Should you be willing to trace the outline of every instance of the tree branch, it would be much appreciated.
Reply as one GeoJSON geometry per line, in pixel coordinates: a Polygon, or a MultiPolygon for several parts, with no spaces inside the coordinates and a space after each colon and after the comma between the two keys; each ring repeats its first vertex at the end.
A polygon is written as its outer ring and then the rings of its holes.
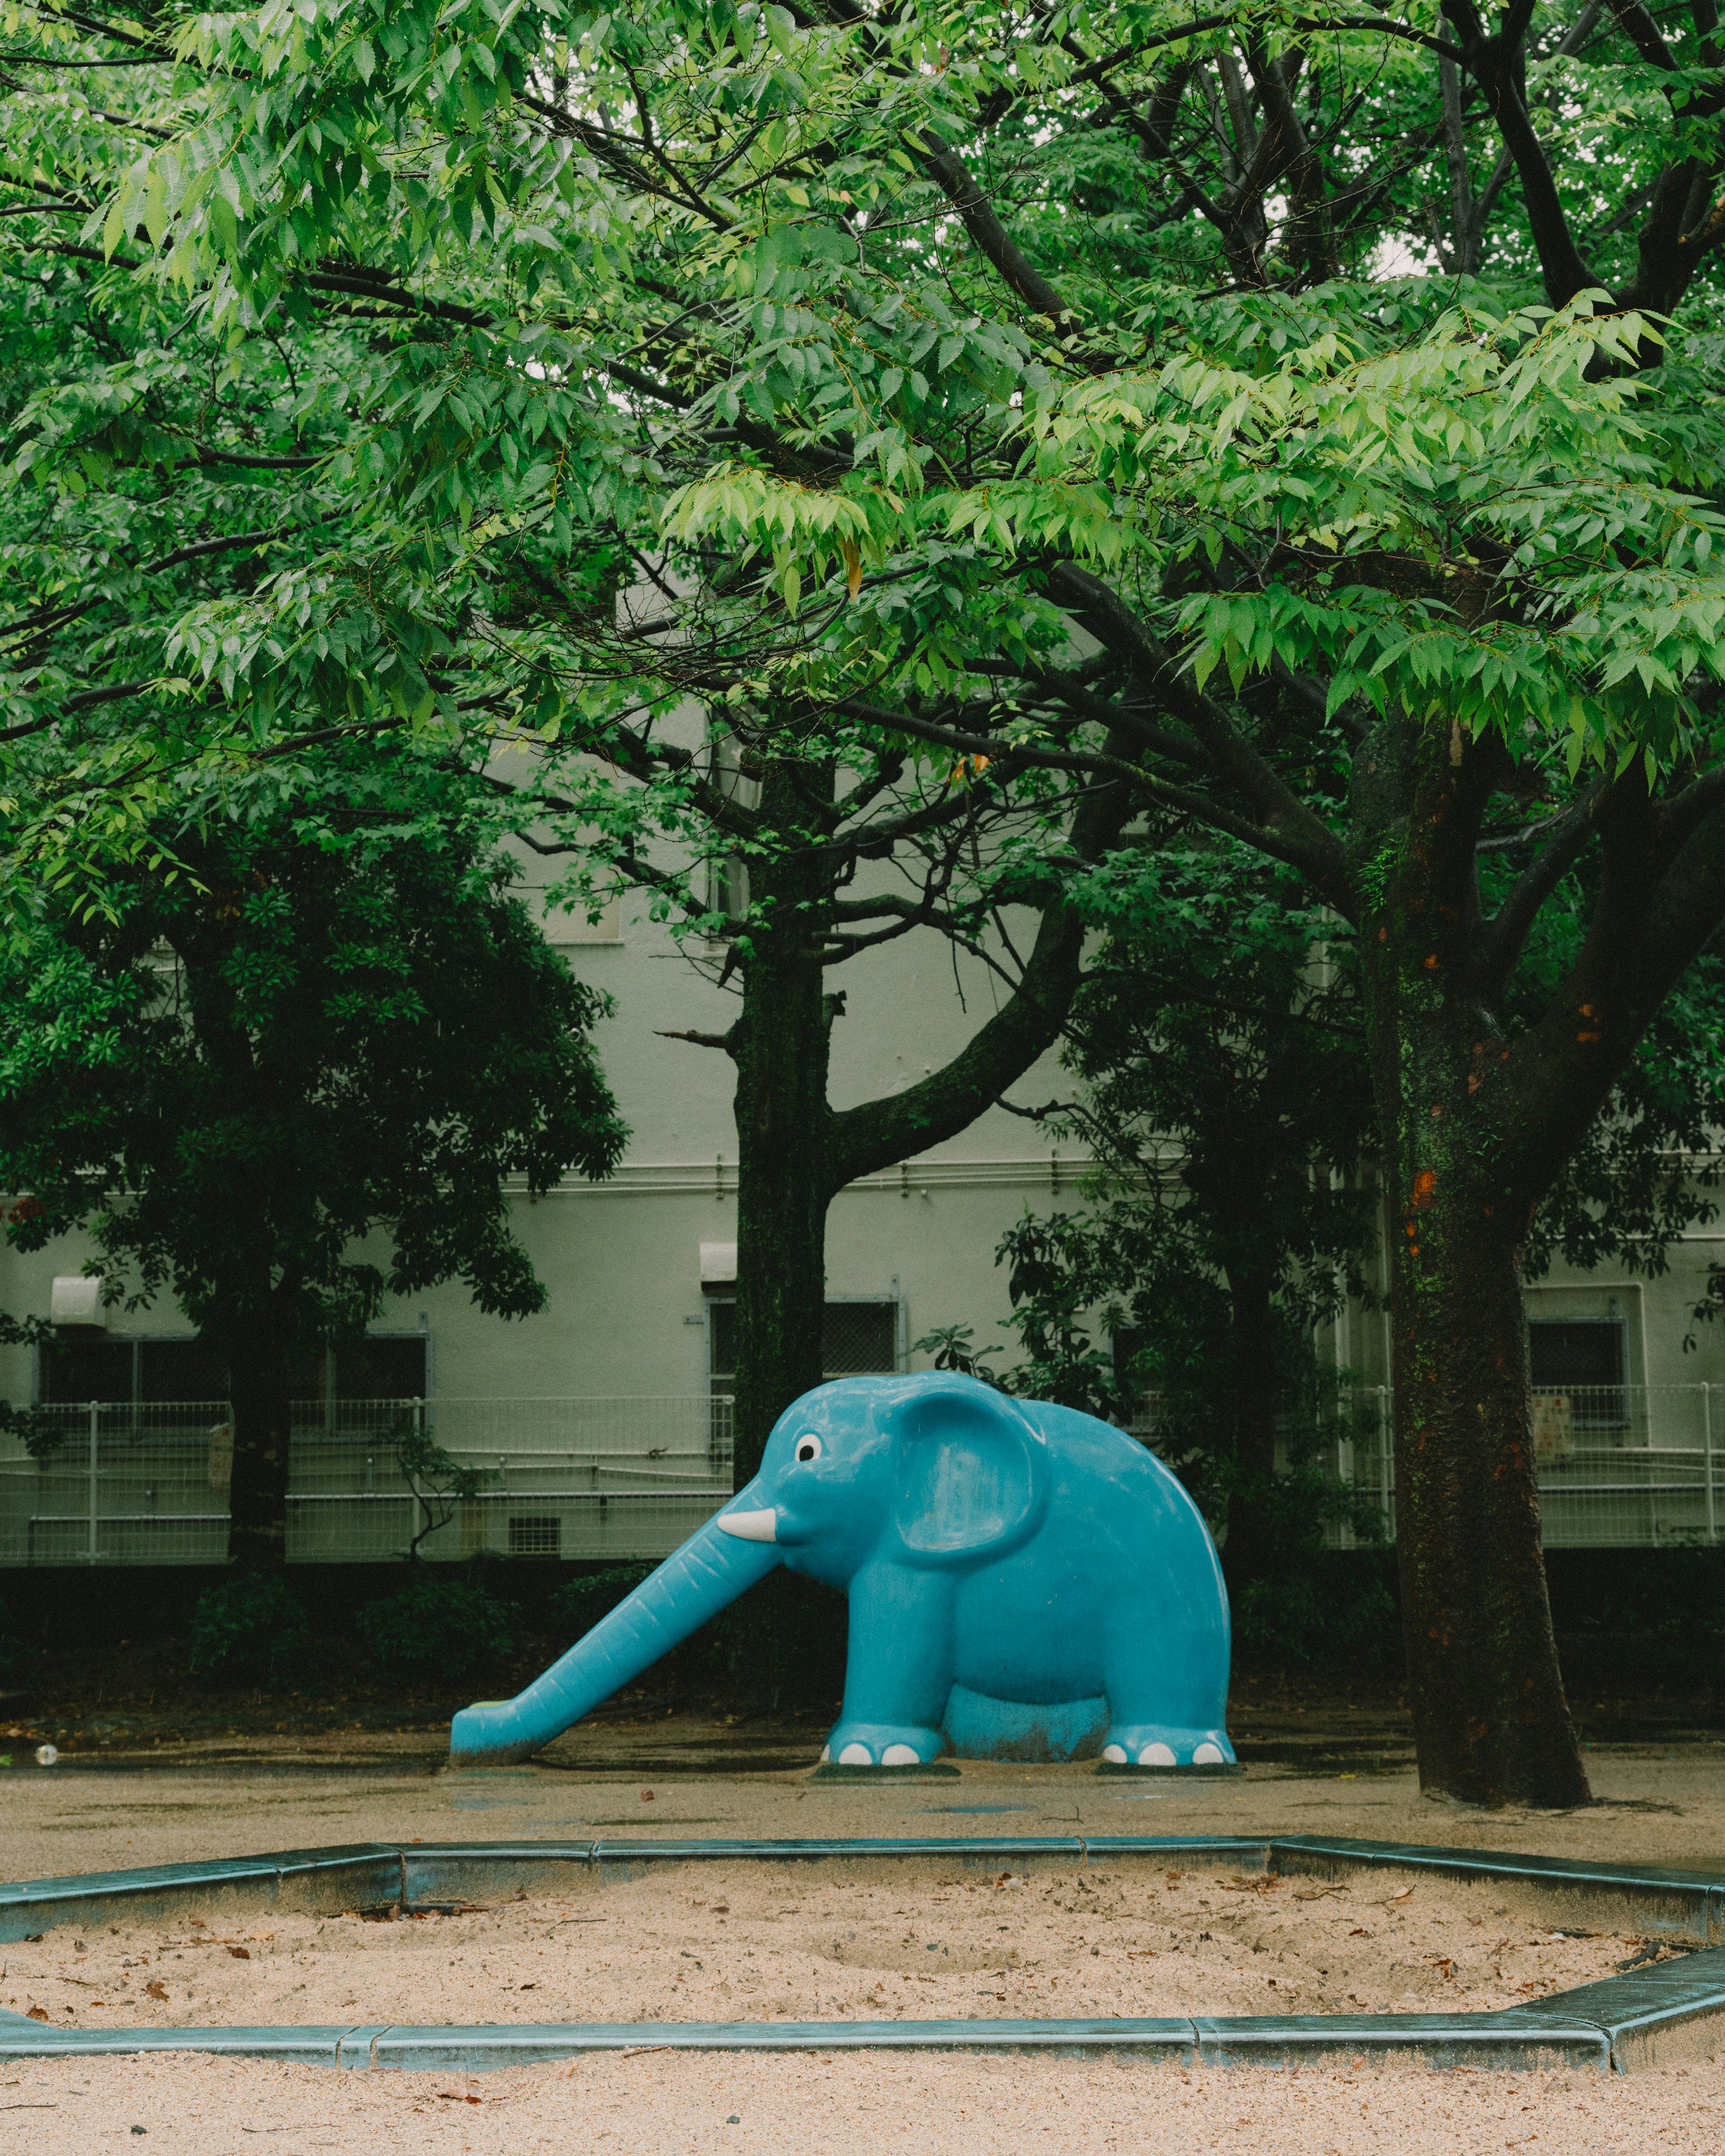
{"type": "Polygon", "coordinates": [[[1500,16],[1501,28],[1489,38],[1483,34],[1471,0],[1441,0],[1444,15],[1459,33],[1463,60],[1478,84],[1521,177],[1523,198],[1548,300],[1554,306],[1563,306],[1599,280],[1579,250],[1568,223],[1549,165],[1522,99],[1518,82],[1522,46],[1533,0],[1517,0],[1500,16]]]}
{"type": "Polygon", "coordinates": [[[1009,288],[1030,307],[1060,329],[1076,327],[1077,319],[1056,287],[1037,270],[1017,245],[962,160],[933,130],[924,129],[919,137],[920,150],[932,175],[953,205],[973,241],[1009,288]]]}
{"type": "Polygon", "coordinates": [[[1240,793],[1264,828],[1260,839],[1274,838],[1277,852],[1301,867],[1347,917],[1353,917],[1354,901],[1343,847],[1327,825],[1284,783],[1259,752],[1239,733],[1224,711],[1188,679],[1165,644],[1146,628],[1132,609],[1101,578],[1068,563],[1055,567],[1051,580],[1063,589],[1094,634],[1123,660],[1143,684],[1188,726],[1204,749],[1217,775],[1240,793]]]}
{"type": "Polygon", "coordinates": [[[1594,832],[1597,812],[1610,786],[1603,778],[1578,803],[1552,821],[1547,843],[1513,885],[1497,913],[1484,925],[1480,937],[1477,968],[1480,998],[1491,1009],[1499,1006],[1540,909],[1578,859],[1594,832]]]}
{"type": "MultiPolygon", "coordinates": [[[[1058,1038],[1081,979],[1085,925],[1061,897],[1044,907],[1035,940],[1019,984],[1005,1003],[949,1063],[904,1091],[835,1113],[830,1117],[827,1152],[829,1192],[924,1151],[963,1130],[1058,1038]]],[[[1070,830],[1073,850],[1081,861],[1099,860],[1117,840],[1131,814],[1131,791],[1122,784],[1099,789],[1078,805],[1070,830]]]]}

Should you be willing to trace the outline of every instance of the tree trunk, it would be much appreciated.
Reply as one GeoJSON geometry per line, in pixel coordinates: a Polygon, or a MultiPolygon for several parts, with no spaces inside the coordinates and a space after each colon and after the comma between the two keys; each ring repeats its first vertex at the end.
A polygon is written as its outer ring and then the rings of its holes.
{"type": "MultiPolygon", "coordinates": [[[[762,772],[758,829],[766,839],[750,857],[752,902],[742,1015],[726,1039],[737,1070],[734,1105],[739,1155],[735,1471],[738,1487],[755,1471],[775,1420],[798,1395],[822,1381],[825,1217],[832,1198],[850,1182],[938,1144],[967,1127],[1058,1038],[1081,977],[1083,925],[1058,899],[1045,906],[1019,985],[947,1065],[900,1093],[834,1113],[827,1101],[830,1029],[842,1000],[824,994],[824,936],[838,861],[811,830],[805,847],[791,843],[806,822],[810,793],[832,780],[814,766],[768,762],[762,772]]],[[[1093,789],[1075,811],[1071,844],[1080,860],[1096,860],[1117,840],[1131,805],[1126,788],[1114,783],[1093,789]]]]}
{"type": "MultiPolygon", "coordinates": [[[[827,1163],[829,1040],[832,1011],[824,995],[821,934],[830,872],[811,844],[807,851],[778,850],[751,868],[751,901],[761,915],[750,927],[742,1014],[727,1040],[737,1072],[734,1110],[738,1148],[736,1401],[733,1419],[736,1484],[740,1489],[755,1472],[774,1423],[793,1400],[823,1381],[822,1333],[825,1294],[824,1229],[829,1194],[827,1163]]],[[[776,829],[789,807],[790,783],[770,767],[762,782],[762,823],[776,829]]]]}
{"type": "Polygon", "coordinates": [[[1229,1496],[1225,1542],[1220,1553],[1230,1594],[1237,1607],[1247,1588],[1270,1577],[1276,1567],[1270,1499],[1276,1465],[1276,1370],[1272,1323],[1272,1282],[1266,1278],[1230,1276],[1228,1281],[1233,1315],[1235,1421],[1235,1480],[1229,1496]]]}
{"type": "Polygon", "coordinates": [[[285,1337],[270,1312],[261,1312],[234,1327],[230,1345],[230,1389],[234,1422],[234,1446],[230,1496],[229,1564],[242,1571],[275,1570],[285,1566],[291,1409],[285,1337]]]}
{"type": "Polygon", "coordinates": [[[1396,792],[1402,814],[1379,829],[1383,899],[1361,937],[1367,1019],[1391,1224],[1390,1305],[1395,1412],[1396,1531],[1410,1691],[1422,1789],[1473,1803],[1569,1807],[1589,1797],[1558,1666],[1542,1555],[1518,1246],[1542,1188],[1529,1163],[1529,1131],[1542,1112],[1503,1077],[1512,1057],[1481,994],[1475,844],[1496,747],[1467,742],[1458,727],[1403,720],[1385,729],[1365,767],[1396,792]]]}
{"type": "Polygon", "coordinates": [[[1526,1322],[1516,1252],[1474,1188],[1456,1179],[1447,1159],[1442,1168],[1419,1167],[1401,1187],[1413,1194],[1393,1251],[1391,1295],[1397,1537],[1409,1674],[1422,1789],[1476,1803],[1568,1806],[1588,1802],[1589,1793],[1559,1672],[1540,1544],[1538,1491],[1529,1406],[1526,1322]]]}

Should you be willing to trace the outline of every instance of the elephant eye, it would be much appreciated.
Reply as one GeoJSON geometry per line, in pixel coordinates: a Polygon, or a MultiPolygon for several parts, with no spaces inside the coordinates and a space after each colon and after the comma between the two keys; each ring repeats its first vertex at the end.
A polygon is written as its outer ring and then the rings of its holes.
{"type": "Polygon", "coordinates": [[[810,1461],[820,1457],[823,1449],[819,1438],[810,1432],[798,1439],[794,1455],[798,1461],[810,1461]]]}

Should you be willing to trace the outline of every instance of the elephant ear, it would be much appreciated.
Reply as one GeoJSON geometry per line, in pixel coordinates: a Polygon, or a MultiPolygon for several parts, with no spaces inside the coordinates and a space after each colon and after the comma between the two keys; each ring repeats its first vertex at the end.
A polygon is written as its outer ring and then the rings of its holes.
{"type": "Polygon", "coordinates": [[[921,1383],[895,1413],[895,1526],[907,1552],[927,1561],[959,1560],[1004,1553],[1035,1530],[1045,1506],[1048,1474],[1046,1442],[1022,1413],[1001,1394],[973,1378],[941,1376],[921,1383]]]}

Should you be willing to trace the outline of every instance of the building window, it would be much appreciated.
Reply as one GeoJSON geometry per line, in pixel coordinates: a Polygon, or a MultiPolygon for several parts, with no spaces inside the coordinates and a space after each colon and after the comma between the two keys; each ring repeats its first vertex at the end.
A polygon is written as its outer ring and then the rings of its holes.
{"type": "MultiPolygon", "coordinates": [[[[898,1303],[891,1299],[845,1299],[829,1300],[824,1308],[821,1368],[825,1378],[865,1373],[892,1373],[898,1368],[898,1303]]],[[[736,1306],[733,1299],[709,1297],[710,1362],[712,1390],[726,1394],[734,1388],[736,1368],[736,1306]]]]}
{"type": "Polygon", "coordinates": [[[333,1395],[337,1399],[418,1399],[428,1394],[428,1335],[374,1335],[334,1351],[333,1395]]]}
{"type": "Polygon", "coordinates": [[[131,1404],[134,1398],[134,1342],[131,1340],[88,1340],[56,1339],[44,1344],[39,1360],[39,1397],[46,1404],[100,1402],[105,1404],[131,1404]]]}
{"type": "MultiPolygon", "coordinates": [[[[223,1402],[229,1396],[227,1356],[195,1337],[136,1337],[90,1341],[57,1340],[45,1346],[40,1358],[40,1398],[44,1403],[83,1403],[94,1399],[110,1405],[223,1402]]],[[[427,1396],[429,1338],[423,1333],[372,1336],[331,1353],[316,1350],[289,1371],[290,1399],[323,1408],[330,1399],[414,1399],[427,1396]]]]}
{"type": "Polygon", "coordinates": [[[1620,1319],[1598,1320],[1533,1320],[1528,1325],[1531,1389],[1537,1400],[1567,1399],[1568,1427],[1599,1430],[1621,1428],[1627,1421],[1625,1327],[1620,1319]]]}
{"type": "Polygon", "coordinates": [[[747,915],[751,902],[749,864],[739,856],[726,856],[708,863],[706,901],[708,912],[723,916],[729,922],[741,922],[747,915]]]}
{"type": "Polygon", "coordinates": [[[824,1374],[829,1378],[850,1374],[895,1372],[898,1366],[897,1342],[897,1302],[886,1300],[861,1301],[848,1300],[827,1301],[823,1317],[822,1357],[824,1374]]]}
{"type": "Polygon", "coordinates": [[[152,1403],[220,1402],[228,1399],[228,1373],[226,1355],[196,1338],[166,1340],[146,1339],[138,1341],[138,1400],[152,1403]]]}
{"type": "Polygon", "coordinates": [[[508,1548],[511,1556],[558,1556],[561,1550],[561,1517],[554,1515],[511,1516],[508,1522],[508,1548]]]}

